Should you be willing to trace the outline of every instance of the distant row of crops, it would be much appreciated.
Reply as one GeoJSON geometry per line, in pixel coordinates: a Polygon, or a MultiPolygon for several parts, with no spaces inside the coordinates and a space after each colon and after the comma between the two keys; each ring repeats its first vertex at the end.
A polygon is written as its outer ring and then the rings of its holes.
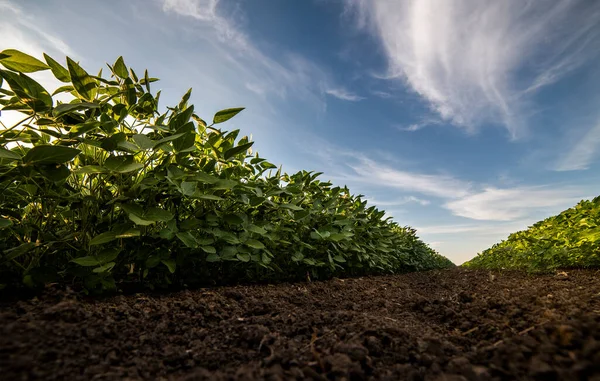
{"type": "Polygon", "coordinates": [[[289,175],[252,151],[248,137],[238,138],[239,130],[228,132],[214,127],[238,114],[242,108],[219,111],[210,124],[198,117],[189,103],[189,90],[177,105],[159,112],[160,91],[152,94],[150,85],[158,79],[138,75],[119,58],[110,68],[110,78],[90,74],[69,57],[65,66],[44,54],[45,62],[15,50],[0,52],[0,86],[1,109],[22,111],[24,120],[13,126],[2,125],[0,132],[0,280],[4,286],[21,282],[31,287],[57,281],[81,282],[89,290],[114,289],[121,281],[157,285],[213,283],[246,280],[293,279],[422,270],[451,266],[451,262],[420,241],[411,228],[399,226],[347,189],[317,179],[319,174],[303,171],[289,175]],[[25,74],[48,69],[64,85],[51,93],[25,74]],[[53,99],[58,94],[71,94],[71,102],[61,104],[53,99]]]}
{"type": "Polygon", "coordinates": [[[564,211],[558,215],[548,218],[533,225],[527,230],[513,233],[505,240],[484,251],[463,266],[470,267],[495,269],[497,268],[512,269],[545,270],[557,268],[586,267],[600,267],[600,196],[591,201],[583,201],[574,207],[564,211]]]}

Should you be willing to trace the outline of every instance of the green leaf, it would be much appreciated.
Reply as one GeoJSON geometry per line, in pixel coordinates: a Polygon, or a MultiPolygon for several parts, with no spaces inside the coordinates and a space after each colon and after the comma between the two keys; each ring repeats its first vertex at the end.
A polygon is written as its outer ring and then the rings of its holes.
{"type": "Polygon", "coordinates": [[[209,254],[215,254],[216,252],[216,251],[215,247],[211,246],[201,246],[200,248],[205,252],[209,254]]]}
{"type": "Polygon", "coordinates": [[[253,239],[249,239],[244,243],[248,246],[255,249],[263,249],[265,248],[264,244],[257,240],[253,239]]]}
{"type": "Polygon", "coordinates": [[[78,103],[65,103],[57,105],[53,110],[53,116],[57,117],[70,112],[75,111],[92,109],[100,107],[97,103],[81,102],[78,103]]]}
{"type": "Polygon", "coordinates": [[[102,264],[114,261],[118,256],[122,249],[118,248],[112,248],[110,249],[106,249],[99,253],[96,257],[97,258],[99,263],[102,264]]]}
{"type": "MultiPolygon", "coordinates": [[[[52,98],[48,92],[36,81],[22,73],[16,73],[4,70],[0,70],[0,77],[4,78],[18,99],[24,104],[36,112],[43,112],[51,108],[53,103],[52,98]]],[[[4,110],[8,109],[4,106],[4,110]]]]}
{"type": "Polygon", "coordinates": [[[149,220],[156,221],[160,221],[165,222],[169,221],[174,218],[174,215],[169,211],[163,209],[152,207],[151,206],[145,214],[144,213],[144,218],[149,220]]]}
{"type": "Polygon", "coordinates": [[[124,133],[120,132],[114,134],[109,137],[104,139],[101,144],[101,148],[102,148],[107,151],[113,151],[117,149],[120,142],[121,142],[126,140],[126,136],[124,133]]]}
{"type": "Polygon", "coordinates": [[[122,56],[120,56],[116,61],[113,66],[114,73],[121,78],[124,79],[128,78],[129,76],[128,70],[124,62],[124,60],[122,56]]]}
{"type": "Polygon", "coordinates": [[[164,143],[175,140],[179,138],[185,134],[186,133],[177,133],[161,139],[155,142],[155,146],[158,146],[164,143]]]}
{"type": "Polygon", "coordinates": [[[195,142],[196,134],[192,132],[188,132],[179,138],[174,140],[172,144],[176,152],[187,152],[191,151],[195,149],[195,142]]]}
{"type": "Polygon", "coordinates": [[[38,168],[38,171],[46,178],[51,181],[56,182],[60,182],[64,180],[70,176],[71,172],[66,165],[46,165],[38,168]]]}
{"type": "Polygon", "coordinates": [[[155,223],[156,221],[147,220],[132,213],[131,213],[127,215],[131,221],[138,225],[145,226],[147,226],[155,223]]]}
{"type": "Polygon", "coordinates": [[[232,225],[240,225],[244,223],[244,221],[240,216],[233,214],[229,214],[224,216],[224,221],[232,225]]]}
{"type": "Polygon", "coordinates": [[[221,197],[209,194],[200,194],[197,192],[192,196],[195,198],[207,200],[216,201],[220,201],[225,200],[221,197]]]}
{"type": "Polygon", "coordinates": [[[132,138],[139,148],[143,150],[148,150],[154,148],[154,147],[156,143],[145,135],[143,134],[134,134],[132,138]]]}
{"type": "Polygon", "coordinates": [[[266,265],[270,264],[272,261],[271,257],[269,257],[267,253],[262,253],[261,258],[262,263],[266,265]]]}
{"type": "Polygon", "coordinates": [[[69,137],[71,138],[80,136],[86,133],[88,133],[100,127],[102,127],[101,126],[100,122],[96,121],[90,121],[88,122],[74,126],[69,133],[69,137]]]}
{"type": "Polygon", "coordinates": [[[303,210],[302,208],[296,205],[287,203],[283,203],[285,204],[279,204],[279,207],[286,209],[287,209],[295,211],[299,211],[303,210]]]}
{"type": "Polygon", "coordinates": [[[197,248],[198,244],[195,237],[188,231],[184,231],[186,232],[180,232],[176,233],[176,235],[187,247],[192,248],[197,248]]]}
{"type": "Polygon", "coordinates": [[[84,166],[75,170],[74,173],[77,174],[87,174],[102,173],[106,173],[109,171],[105,168],[100,166],[92,165],[87,165],[89,166],[84,166]]]}
{"type": "Polygon", "coordinates": [[[71,92],[75,91],[74,87],[72,85],[68,85],[66,86],[62,86],[56,89],[52,94],[52,96],[56,95],[63,92],[71,92]]]}
{"type": "Polygon", "coordinates": [[[0,218],[0,229],[3,229],[12,226],[13,224],[11,220],[4,218],[0,218]]]}
{"type": "Polygon", "coordinates": [[[221,260],[219,256],[215,253],[214,253],[207,255],[206,260],[208,262],[217,262],[221,260]]]}
{"type": "Polygon", "coordinates": [[[108,169],[114,172],[121,173],[126,173],[140,170],[145,167],[142,163],[138,163],[134,161],[134,157],[130,155],[125,155],[123,156],[111,156],[105,160],[104,165],[108,169]]]}
{"type": "Polygon", "coordinates": [[[264,235],[268,232],[266,230],[261,227],[251,224],[246,228],[247,231],[255,233],[260,235],[264,235]]]}
{"type": "Polygon", "coordinates": [[[234,188],[235,186],[239,185],[239,182],[234,180],[223,179],[219,179],[214,185],[213,183],[212,189],[217,190],[230,190],[234,188]]]}
{"type": "Polygon", "coordinates": [[[49,69],[49,67],[45,64],[39,60],[29,55],[14,49],[8,49],[0,52],[0,63],[6,68],[17,72],[26,73],[30,73],[49,69]]]}
{"type": "Polygon", "coordinates": [[[0,159],[13,160],[20,160],[22,159],[20,155],[16,152],[0,147],[0,159]]]}
{"type": "Polygon", "coordinates": [[[138,204],[134,203],[128,203],[124,204],[121,204],[120,207],[127,213],[133,214],[141,218],[144,214],[144,210],[142,206],[138,204]]]}
{"type": "Polygon", "coordinates": [[[145,264],[147,268],[153,268],[157,266],[161,261],[160,257],[157,255],[152,255],[148,257],[145,264]]]}
{"type": "Polygon", "coordinates": [[[219,179],[218,178],[211,175],[210,174],[199,171],[195,173],[194,174],[191,179],[204,183],[209,184],[213,184],[219,181],[219,179]]]}
{"type": "Polygon", "coordinates": [[[245,152],[255,143],[252,142],[237,146],[227,150],[224,154],[224,159],[227,160],[234,156],[235,156],[240,153],[245,152]]]}
{"type": "Polygon", "coordinates": [[[115,237],[119,239],[124,238],[126,238],[137,237],[141,235],[141,231],[138,229],[130,229],[120,234],[117,234],[115,237]]]}
{"type": "Polygon", "coordinates": [[[83,98],[89,101],[93,101],[96,98],[98,83],[77,63],[68,57],[67,58],[67,65],[71,80],[76,92],[83,98]]]}
{"type": "Polygon", "coordinates": [[[230,119],[236,115],[243,110],[245,109],[243,108],[232,108],[228,109],[222,110],[216,113],[213,120],[213,124],[216,124],[224,122],[230,119]]]}
{"type": "Polygon", "coordinates": [[[100,264],[100,261],[94,256],[83,256],[85,257],[81,257],[71,260],[71,262],[75,263],[81,266],[87,267],[96,266],[100,264]]]}
{"type": "Polygon", "coordinates": [[[236,256],[241,262],[249,262],[251,258],[251,255],[247,253],[237,253],[236,256]]]}
{"type": "Polygon", "coordinates": [[[117,238],[115,233],[113,232],[106,232],[100,234],[96,236],[91,240],[89,244],[90,246],[103,244],[106,243],[110,242],[116,239],[117,238]]]}
{"type": "Polygon", "coordinates": [[[171,259],[163,259],[165,260],[161,260],[161,261],[168,269],[170,273],[175,273],[176,268],[176,264],[175,260],[171,259]]]}
{"type": "Polygon", "coordinates": [[[26,242],[14,248],[5,251],[4,254],[4,258],[7,262],[8,261],[12,260],[22,255],[27,253],[32,250],[36,247],[36,244],[32,242],[26,242]]]}
{"type": "Polygon", "coordinates": [[[175,232],[167,228],[161,230],[160,229],[159,234],[162,239],[172,240],[175,236],[175,232]]]}
{"type": "Polygon", "coordinates": [[[46,54],[44,53],[44,57],[53,74],[58,80],[62,82],[67,83],[71,82],[70,76],[68,70],[56,61],[46,54]]]}
{"type": "Polygon", "coordinates": [[[183,181],[181,184],[181,191],[183,195],[187,196],[191,196],[193,195],[197,188],[197,184],[198,183],[194,182],[183,181]]]}
{"type": "Polygon", "coordinates": [[[23,158],[23,163],[34,164],[61,164],[71,160],[80,153],[80,150],[64,146],[42,145],[31,148],[23,158]]]}
{"type": "Polygon", "coordinates": [[[110,271],[115,266],[115,262],[110,262],[106,264],[101,266],[94,269],[93,270],[94,273],[101,273],[110,271]]]}

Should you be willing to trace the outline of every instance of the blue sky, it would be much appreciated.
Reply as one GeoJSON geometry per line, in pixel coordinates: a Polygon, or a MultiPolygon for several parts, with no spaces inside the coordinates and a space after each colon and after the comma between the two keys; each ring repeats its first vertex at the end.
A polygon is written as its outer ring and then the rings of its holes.
{"type": "MultiPolygon", "coordinates": [[[[40,57],[43,51],[57,58],[68,55],[93,72],[122,54],[127,64],[140,72],[145,69],[162,80],[154,87],[162,90],[162,105],[175,104],[189,87],[194,88],[192,100],[200,114],[208,118],[222,108],[245,106],[246,110],[225,127],[251,135],[260,154],[290,172],[302,169],[324,172],[323,178],[351,188],[388,212],[398,223],[416,227],[421,238],[458,264],[509,235],[585,199],[600,195],[600,1],[375,0],[102,0],[0,0],[0,49],[16,48],[40,57]]],[[[48,88],[56,87],[46,72],[36,76],[48,88]]],[[[2,113],[3,122],[16,116],[2,113]]]]}

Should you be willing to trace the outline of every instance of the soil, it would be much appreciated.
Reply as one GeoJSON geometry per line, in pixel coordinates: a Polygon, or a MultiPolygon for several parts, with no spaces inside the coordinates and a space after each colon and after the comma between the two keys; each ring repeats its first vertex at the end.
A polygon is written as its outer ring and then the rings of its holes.
{"type": "Polygon", "coordinates": [[[242,286],[180,291],[168,294],[132,294],[96,299],[50,288],[43,295],[29,299],[0,303],[0,377],[4,380],[284,380],[486,380],[600,380],[600,271],[571,270],[566,273],[533,276],[516,272],[489,272],[456,268],[443,271],[289,284],[242,286]]]}

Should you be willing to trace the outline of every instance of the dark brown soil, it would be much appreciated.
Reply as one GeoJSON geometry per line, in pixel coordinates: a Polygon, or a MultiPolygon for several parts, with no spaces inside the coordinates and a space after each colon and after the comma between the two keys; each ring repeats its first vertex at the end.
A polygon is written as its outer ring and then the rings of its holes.
{"type": "Polygon", "coordinates": [[[0,378],[4,380],[138,380],[278,380],[375,379],[398,380],[600,380],[600,271],[570,271],[566,274],[535,276],[523,274],[452,269],[444,271],[307,283],[215,288],[161,295],[140,294],[99,299],[84,299],[72,293],[50,291],[42,297],[0,305],[0,378]]]}

